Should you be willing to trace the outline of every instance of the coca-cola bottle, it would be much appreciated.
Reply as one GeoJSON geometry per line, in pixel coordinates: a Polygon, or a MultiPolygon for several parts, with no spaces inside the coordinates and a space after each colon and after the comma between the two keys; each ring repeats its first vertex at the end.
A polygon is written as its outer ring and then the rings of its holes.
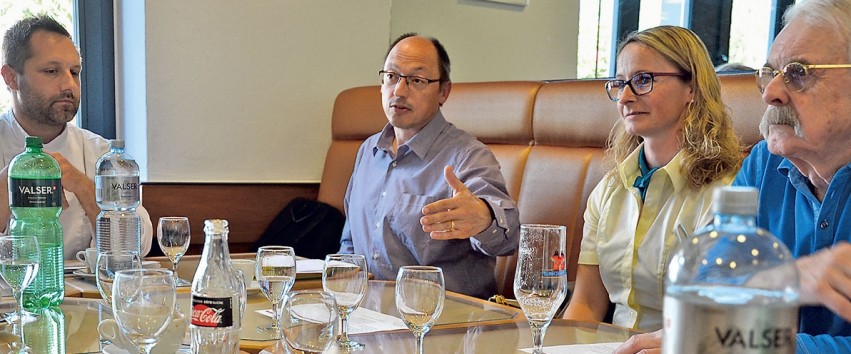
{"type": "Polygon", "coordinates": [[[201,259],[193,279],[191,291],[191,312],[190,329],[192,353],[238,353],[242,313],[241,284],[229,262],[230,258],[227,241],[228,225],[226,220],[213,219],[205,221],[206,240],[201,259]]]}

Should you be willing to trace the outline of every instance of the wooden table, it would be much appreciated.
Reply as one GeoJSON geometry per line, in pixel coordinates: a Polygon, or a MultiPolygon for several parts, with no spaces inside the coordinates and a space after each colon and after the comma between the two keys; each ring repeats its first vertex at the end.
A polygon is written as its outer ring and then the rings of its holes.
{"type": "MultiPolygon", "coordinates": [[[[66,352],[71,353],[98,352],[97,324],[104,319],[113,317],[105,301],[101,300],[96,285],[91,277],[67,276],[66,281],[66,293],[79,293],[79,297],[67,296],[61,307],[65,316],[65,330],[67,341],[66,352]]],[[[460,294],[447,292],[443,315],[438,319],[437,326],[465,326],[470,323],[495,324],[525,320],[520,310],[460,294]]],[[[241,348],[250,353],[256,353],[265,348],[275,345],[276,341],[270,334],[257,331],[256,327],[265,326],[271,322],[271,318],[258,314],[257,310],[271,309],[271,305],[257,288],[253,287],[249,292],[245,315],[242,323],[241,348]]],[[[394,316],[400,317],[395,307],[395,282],[371,280],[362,307],[394,316]]],[[[180,261],[179,273],[181,277],[190,279],[198,262],[198,256],[180,261]]],[[[321,278],[315,277],[297,278],[294,289],[321,288],[321,278]]],[[[189,309],[190,298],[189,287],[178,288],[178,304],[184,312],[189,309]]],[[[0,305],[0,311],[10,311],[14,304],[10,301],[0,305]]],[[[233,257],[249,258],[254,254],[246,254],[233,257]]],[[[170,263],[164,259],[164,265],[170,267],[170,263]]]]}

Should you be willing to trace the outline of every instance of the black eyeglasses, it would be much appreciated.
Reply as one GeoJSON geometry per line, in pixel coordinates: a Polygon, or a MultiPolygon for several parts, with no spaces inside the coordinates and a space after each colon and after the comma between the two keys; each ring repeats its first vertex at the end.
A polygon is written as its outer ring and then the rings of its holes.
{"type": "Polygon", "coordinates": [[[669,73],[647,72],[642,72],[634,75],[627,80],[611,80],[606,82],[605,86],[608,96],[612,101],[617,102],[622,91],[628,86],[636,96],[644,95],[650,93],[652,90],[655,77],[671,76],[680,77],[686,77],[689,75],[682,73],[669,73]]]}
{"type": "Polygon", "coordinates": [[[790,62],[784,66],[781,70],[775,70],[767,66],[763,67],[755,72],[757,86],[761,94],[770,82],[778,75],[783,75],[784,83],[791,89],[797,92],[800,92],[809,87],[816,76],[809,74],[809,69],[823,69],[846,68],[851,68],[851,64],[804,64],[797,62],[790,62]]]}
{"type": "Polygon", "coordinates": [[[407,84],[407,85],[417,90],[424,90],[429,84],[441,81],[438,79],[428,79],[423,77],[410,75],[404,75],[390,71],[380,70],[379,74],[382,84],[386,86],[395,86],[403,77],[407,84]]]}

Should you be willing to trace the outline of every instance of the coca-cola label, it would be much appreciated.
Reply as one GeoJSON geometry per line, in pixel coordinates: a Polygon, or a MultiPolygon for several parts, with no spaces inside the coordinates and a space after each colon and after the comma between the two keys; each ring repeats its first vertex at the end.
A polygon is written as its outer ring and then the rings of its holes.
{"type": "Polygon", "coordinates": [[[10,207],[61,207],[62,203],[62,192],[61,179],[33,179],[9,178],[10,202],[10,207]]]}
{"type": "Polygon", "coordinates": [[[229,327],[233,326],[233,314],[232,299],[228,297],[224,298],[211,298],[192,295],[192,311],[191,324],[196,326],[207,327],[229,327]]]}

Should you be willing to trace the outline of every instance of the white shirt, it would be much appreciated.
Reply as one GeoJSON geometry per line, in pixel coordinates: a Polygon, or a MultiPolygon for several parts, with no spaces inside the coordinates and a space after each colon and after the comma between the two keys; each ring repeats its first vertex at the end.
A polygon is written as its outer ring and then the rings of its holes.
{"type": "MultiPolygon", "coordinates": [[[[58,152],[64,157],[76,168],[85,174],[93,182],[98,159],[109,150],[109,145],[107,140],[96,134],[68,123],[63,132],[49,143],[44,145],[44,152],[58,152]]],[[[69,206],[60,213],[60,222],[63,228],[64,248],[64,259],[75,259],[76,253],[89,247],[95,247],[94,238],[94,230],[81,205],[75,194],[65,190],[64,196],[69,206]]],[[[0,160],[3,166],[7,166],[13,158],[25,150],[25,139],[28,135],[14,117],[11,109],[0,115],[0,160]]],[[[142,254],[146,255],[151,247],[153,231],[151,220],[146,210],[141,205],[137,210],[142,220],[142,254]]]]}
{"type": "Polygon", "coordinates": [[[654,331],[662,328],[662,307],[664,295],[664,276],[669,262],[680,242],[674,231],[680,224],[691,234],[711,221],[713,216],[711,212],[712,191],[716,186],[729,185],[734,176],[728,176],[696,190],[691,189],[680,172],[683,152],[679,152],[667,165],[660,168],[653,174],[643,203],[638,189],[631,186],[640,173],[638,165],[639,146],[618,166],[617,170],[606,175],[591,193],[586,209],[582,243],[578,264],[599,265],[600,274],[609,296],[610,301],[616,305],[612,324],[644,331],[654,331]]]}

